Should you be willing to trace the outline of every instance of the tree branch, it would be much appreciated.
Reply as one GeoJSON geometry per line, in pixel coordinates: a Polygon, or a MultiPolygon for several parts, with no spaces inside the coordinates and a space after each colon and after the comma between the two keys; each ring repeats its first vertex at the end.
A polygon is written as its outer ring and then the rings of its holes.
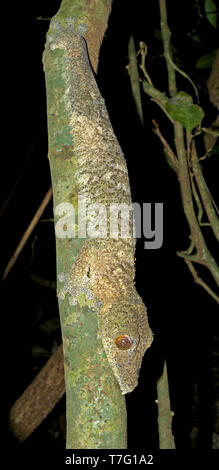
{"type": "MultiPolygon", "coordinates": [[[[219,284],[219,268],[216,262],[207,247],[198,222],[194,208],[189,164],[188,159],[190,155],[190,147],[189,143],[192,139],[187,137],[188,148],[185,147],[184,132],[182,125],[175,120],[173,124],[174,128],[175,144],[178,163],[178,176],[180,185],[183,207],[191,232],[191,239],[196,249],[197,253],[194,255],[190,255],[183,253],[179,253],[180,256],[197,262],[207,267],[211,273],[218,286],[219,284]]],[[[160,9],[161,29],[168,75],[169,90],[170,96],[174,96],[176,93],[176,83],[175,70],[172,64],[169,41],[170,39],[170,34],[167,22],[166,0],[160,0],[160,9]]]]}
{"type": "Polygon", "coordinates": [[[152,120],[152,122],[154,126],[153,130],[155,134],[159,137],[160,140],[163,145],[164,150],[167,155],[168,156],[173,168],[177,175],[178,173],[178,162],[177,158],[175,154],[172,150],[170,146],[163,136],[156,121],[154,120],[152,120]]]}
{"type": "MultiPolygon", "coordinates": [[[[47,41],[43,59],[46,78],[48,128],[49,142],[49,159],[53,186],[54,208],[64,201],[78,210],[78,197],[80,193],[80,186],[76,177],[76,171],[80,168],[79,161],[81,145],[87,149],[83,154],[83,159],[91,150],[93,158],[98,139],[87,142],[93,136],[92,131],[95,125],[90,115],[95,114],[97,105],[103,100],[98,94],[98,102],[93,96],[97,91],[93,89],[94,78],[86,54],[86,49],[83,35],[87,44],[90,60],[96,72],[100,46],[105,32],[111,8],[112,0],[100,0],[92,2],[85,2],[81,0],[63,0],[60,9],[51,22],[47,37],[47,41]],[[71,123],[77,116],[79,128],[71,123]],[[84,121],[83,136],[79,131],[84,121]]],[[[125,448],[127,427],[125,401],[104,350],[102,340],[99,332],[97,306],[84,302],[79,303],[79,294],[74,304],[70,304],[70,291],[75,292],[70,277],[74,262],[85,243],[84,237],[75,239],[71,237],[62,238],[57,235],[56,240],[57,266],[57,288],[59,300],[59,310],[62,329],[66,390],[67,448],[75,449],[94,448],[125,448]],[[63,282],[63,273],[69,280],[69,294],[62,296],[63,282]]],[[[103,130],[99,127],[95,134],[103,130]]],[[[103,151],[98,154],[103,159],[103,151]]],[[[55,224],[58,215],[55,211],[55,224]]]]}
{"type": "Polygon", "coordinates": [[[189,261],[185,259],[185,261],[189,269],[193,276],[194,281],[198,284],[202,286],[213,299],[218,303],[219,303],[219,296],[215,294],[215,292],[199,277],[192,263],[189,261]]]}
{"type": "Polygon", "coordinates": [[[33,231],[44,211],[50,201],[52,197],[52,188],[49,188],[42,202],[36,212],[33,218],[28,227],[24,233],[16,249],[8,263],[5,269],[2,277],[2,281],[4,281],[8,275],[19,256],[21,252],[33,231]]]}
{"type": "Polygon", "coordinates": [[[13,405],[10,411],[9,418],[11,431],[19,442],[23,442],[40,424],[44,420],[64,394],[65,392],[64,370],[62,345],[60,345],[55,352],[35,378],[13,405]]]}
{"type": "Polygon", "coordinates": [[[138,116],[143,127],[144,126],[143,113],[142,107],[141,94],[139,78],[138,67],[136,55],[135,45],[133,35],[131,35],[129,39],[128,46],[128,51],[129,63],[127,67],[130,79],[131,86],[132,90],[132,93],[134,100],[138,116]]]}
{"type": "Polygon", "coordinates": [[[157,382],[157,392],[158,400],[157,398],[158,408],[158,419],[159,441],[159,449],[175,449],[175,445],[173,436],[172,431],[172,419],[173,413],[170,406],[169,388],[166,362],[165,360],[162,373],[160,377],[157,382]]]}
{"type": "Polygon", "coordinates": [[[217,240],[219,241],[219,218],[215,210],[213,205],[211,196],[210,196],[208,187],[203,176],[200,164],[198,158],[194,141],[193,140],[192,147],[192,167],[199,191],[205,210],[212,229],[214,233],[217,240]]]}
{"type": "Polygon", "coordinates": [[[167,21],[167,17],[166,0],[159,0],[160,10],[160,18],[161,32],[164,48],[164,55],[166,62],[167,69],[168,75],[168,84],[169,92],[171,97],[175,96],[176,92],[177,92],[176,81],[175,71],[169,59],[173,57],[172,56],[170,48],[170,36],[171,36],[167,21]]]}

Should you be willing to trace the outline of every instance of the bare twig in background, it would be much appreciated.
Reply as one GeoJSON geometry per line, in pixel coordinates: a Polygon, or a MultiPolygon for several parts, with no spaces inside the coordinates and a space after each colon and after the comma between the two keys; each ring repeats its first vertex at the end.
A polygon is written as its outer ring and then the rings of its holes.
{"type": "Polygon", "coordinates": [[[202,173],[202,170],[199,162],[195,145],[193,140],[192,147],[192,167],[194,174],[198,187],[201,198],[211,227],[214,233],[217,240],[219,241],[219,219],[217,214],[208,188],[202,173]]]}
{"type": "Polygon", "coordinates": [[[21,396],[15,402],[10,411],[9,417],[11,430],[18,441],[21,442],[27,439],[29,435],[33,432],[52,410],[57,402],[61,399],[65,392],[64,369],[62,344],[60,345],[55,352],[35,378],[32,383],[28,386],[21,396]]]}
{"type": "Polygon", "coordinates": [[[190,261],[186,260],[185,261],[189,269],[193,276],[195,283],[196,283],[202,286],[213,299],[219,304],[219,296],[216,295],[213,291],[198,275],[193,265],[190,261]]]}
{"type": "MultiPolygon", "coordinates": [[[[171,425],[172,421],[172,417],[170,409],[170,403],[168,382],[166,366],[166,361],[165,363],[164,369],[160,379],[157,384],[158,402],[158,426],[160,441],[160,448],[171,449],[175,448],[174,440],[172,434],[171,425]]],[[[138,75],[136,72],[137,60],[136,56],[130,60],[130,52],[132,55],[136,54],[134,47],[134,42],[132,38],[131,46],[129,40],[129,65],[128,67],[133,96],[136,104],[136,108],[138,112],[139,118],[143,120],[142,105],[141,101],[138,101],[142,99],[138,89],[139,83],[139,77],[138,80],[138,86],[134,86],[134,83],[138,75]]],[[[159,137],[162,142],[166,152],[172,163],[176,172],[178,168],[178,163],[176,157],[168,144],[160,133],[157,123],[154,121],[155,132],[159,135],[159,137]]],[[[144,43],[140,43],[140,50],[137,54],[141,54],[141,64],[140,66],[147,80],[147,85],[151,86],[152,90],[154,90],[152,83],[148,74],[147,73],[144,65],[147,49],[143,47],[144,43]]]]}
{"type": "Polygon", "coordinates": [[[176,77],[174,68],[171,63],[170,59],[172,59],[172,53],[170,47],[170,38],[171,34],[168,26],[167,19],[167,15],[166,0],[159,0],[160,14],[160,20],[161,32],[163,43],[164,51],[164,55],[166,62],[167,69],[168,75],[168,86],[169,92],[171,97],[175,96],[177,91],[176,82],[176,77]]]}
{"type": "Polygon", "coordinates": [[[145,63],[147,54],[147,45],[142,41],[140,41],[139,46],[139,50],[137,54],[137,56],[140,55],[141,57],[141,61],[139,65],[139,67],[142,71],[146,80],[149,84],[153,86],[152,81],[146,69],[145,63]]]}
{"type": "MultiPolygon", "coordinates": [[[[207,223],[201,221],[202,214],[204,208],[206,213],[211,227],[217,239],[219,239],[219,222],[217,210],[202,173],[202,171],[196,151],[194,137],[191,132],[186,131],[181,123],[171,118],[174,130],[174,137],[176,153],[174,153],[161,132],[155,120],[153,122],[155,126],[154,130],[163,144],[164,150],[170,163],[177,173],[179,181],[184,212],[190,229],[190,246],[192,249],[176,253],[185,260],[196,281],[217,301],[218,297],[213,291],[211,287],[207,286],[206,282],[202,281],[194,269],[192,262],[198,263],[206,267],[210,272],[215,282],[219,287],[219,268],[214,258],[208,248],[201,227],[207,223]],[[197,209],[193,206],[196,201],[197,209]]],[[[164,52],[168,75],[168,84],[169,94],[172,99],[177,94],[176,77],[176,70],[179,71],[174,65],[171,54],[170,35],[170,31],[167,22],[166,0],[159,0],[160,8],[160,21],[164,52]]],[[[161,92],[153,87],[152,81],[143,80],[143,90],[158,103],[170,119],[166,107],[169,112],[168,103],[169,99],[166,94],[161,92]]]]}
{"type": "Polygon", "coordinates": [[[135,102],[136,109],[142,126],[144,125],[141,95],[138,67],[135,46],[134,39],[132,35],[131,34],[128,44],[128,53],[129,63],[127,67],[130,79],[133,97],[135,102]]]}
{"type": "Polygon", "coordinates": [[[168,157],[172,165],[172,166],[176,173],[178,173],[178,162],[177,158],[175,154],[172,150],[170,146],[163,136],[156,121],[154,120],[152,120],[152,122],[154,126],[153,130],[155,134],[159,137],[160,140],[163,145],[164,150],[168,157]]]}
{"type": "Polygon", "coordinates": [[[38,222],[45,209],[50,201],[52,197],[52,188],[49,188],[49,189],[40,205],[27,229],[23,235],[17,247],[10,260],[5,269],[2,277],[2,281],[4,281],[8,275],[16,261],[26,243],[38,222]]]}
{"type": "Polygon", "coordinates": [[[172,432],[172,419],[173,413],[170,408],[169,387],[168,382],[167,367],[165,360],[162,373],[160,377],[157,382],[157,394],[158,400],[157,398],[158,408],[158,421],[159,443],[159,449],[175,449],[174,438],[172,432]]]}

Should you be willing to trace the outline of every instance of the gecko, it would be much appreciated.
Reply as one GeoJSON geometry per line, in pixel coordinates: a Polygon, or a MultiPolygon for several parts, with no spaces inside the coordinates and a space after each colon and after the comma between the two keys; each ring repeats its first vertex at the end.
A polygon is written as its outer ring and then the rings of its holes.
{"type": "MultiPolygon", "coordinates": [[[[129,236],[125,237],[119,236],[115,238],[110,235],[109,222],[107,228],[107,236],[103,238],[95,238],[89,237],[85,239],[69,273],[59,273],[58,276],[63,285],[57,296],[61,302],[67,295],[70,305],[77,305],[82,296],[88,306],[97,312],[99,332],[107,358],[120,387],[122,395],[130,392],[137,386],[139,373],[144,353],[151,345],[153,337],[149,324],[146,308],[136,289],[135,282],[135,240],[133,230],[133,213],[128,221],[129,236]]],[[[89,59],[84,35],[87,28],[83,23],[77,25],[76,18],[69,18],[62,24],[52,19],[48,41],[50,50],[60,49],[64,51],[65,61],[65,79],[67,84],[64,99],[65,107],[69,117],[69,126],[72,134],[73,144],[77,160],[76,180],[79,194],[86,197],[87,204],[103,204],[107,209],[108,217],[112,204],[125,204],[131,207],[131,194],[127,166],[123,153],[113,130],[103,98],[99,91],[89,59]]],[[[90,223],[95,215],[90,214],[90,223]]]]}

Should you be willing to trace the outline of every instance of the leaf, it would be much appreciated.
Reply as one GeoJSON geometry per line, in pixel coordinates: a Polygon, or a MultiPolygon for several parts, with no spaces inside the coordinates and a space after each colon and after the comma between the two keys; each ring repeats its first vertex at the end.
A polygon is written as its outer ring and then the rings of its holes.
{"type": "Polygon", "coordinates": [[[211,68],[214,60],[216,56],[216,50],[212,52],[199,58],[195,65],[196,68],[199,69],[211,68]]]}
{"type": "Polygon", "coordinates": [[[217,26],[217,9],[214,0],[205,0],[205,10],[206,16],[208,20],[212,25],[215,29],[217,26]]]}
{"type": "Polygon", "coordinates": [[[186,130],[190,132],[194,128],[199,124],[200,124],[204,116],[204,112],[203,112],[202,108],[197,105],[193,104],[191,96],[183,92],[178,92],[175,96],[169,99],[167,105],[167,110],[172,118],[174,120],[178,122],[184,126],[186,130]]]}

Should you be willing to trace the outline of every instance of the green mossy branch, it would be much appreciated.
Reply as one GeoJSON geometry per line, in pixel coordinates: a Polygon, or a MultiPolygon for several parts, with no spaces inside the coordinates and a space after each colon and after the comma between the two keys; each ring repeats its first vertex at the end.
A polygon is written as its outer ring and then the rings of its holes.
{"type": "MultiPolygon", "coordinates": [[[[66,448],[126,448],[126,412],[125,399],[121,392],[104,352],[101,339],[98,334],[97,314],[82,303],[72,307],[66,299],[59,302],[59,307],[63,341],[66,393],[67,439],[66,448]]],[[[46,81],[49,149],[49,159],[51,171],[54,202],[54,210],[59,203],[65,202],[72,203],[76,206],[78,191],[74,173],[77,169],[77,156],[74,150],[74,139],[70,133],[69,122],[69,117],[65,107],[64,97],[66,89],[65,71],[65,62],[63,50],[57,49],[51,51],[48,45],[48,38],[51,33],[51,26],[48,32],[46,46],[43,58],[46,81]]],[[[89,32],[86,37],[88,48],[95,71],[100,45],[106,28],[112,0],[97,0],[92,2],[79,0],[64,0],[54,19],[61,24],[73,16],[79,22],[86,23],[89,32]]],[[[69,272],[76,256],[83,243],[83,239],[61,239],[56,237],[57,273],[69,272]]],[[[58,293],[62,286],[58,278],[57,283],[58,293]]],[[[58,221],[55,215],[54,222],[58,221]]]]}

